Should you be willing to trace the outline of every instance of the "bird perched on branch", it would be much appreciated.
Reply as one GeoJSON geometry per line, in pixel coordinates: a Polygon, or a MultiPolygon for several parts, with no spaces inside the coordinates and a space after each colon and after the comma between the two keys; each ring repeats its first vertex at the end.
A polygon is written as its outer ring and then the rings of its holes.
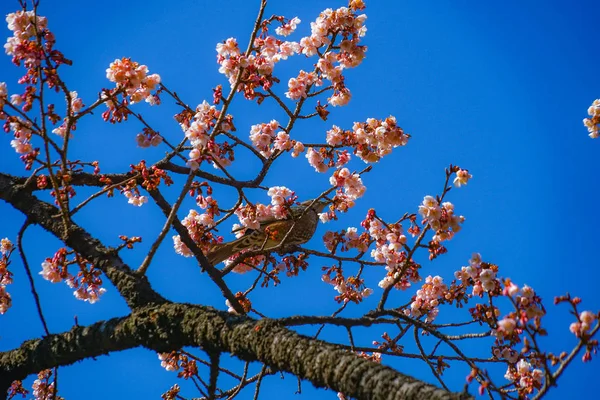
{"type": "Polygon", "coordinates": [[[242,237],[230,242],[216,245],[208,252],[207,257],[213,266],[244,250],[267,250],[272,249],[281,245],[298,245],[303,244],[309,241],[315,233],[319,220],[318,214],[322,212],[325,207],[330,202],[325,200],[309,200],[291,208],[291,212],[289,217],[285,219],[278,219],[272,218],[261,222],[259,229],[248,229],[242,237]]]}

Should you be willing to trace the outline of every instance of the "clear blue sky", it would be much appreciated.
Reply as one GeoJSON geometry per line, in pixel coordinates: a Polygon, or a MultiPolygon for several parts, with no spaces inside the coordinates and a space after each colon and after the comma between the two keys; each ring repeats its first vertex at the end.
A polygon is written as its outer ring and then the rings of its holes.
{"type": "MultiPolygon", "coordinates": [[[[296,128],[301,141],[320,139],[333,123],[350,129],[352,122],[395,115],[400,125],[413,136],[408,145],[382,161],[363,179],[368,189],[354,211],[344,216],[339,223],[319,230],[358,226],[367,208],[374,207],[389,220],[415,210],[425,194],[434,194],[441,189],[444,169],[450,162],[469,169],[475,178],[466,187],[449,193],[457,212],[467,217],[463,230],[448,245],[449,253],[432,263],[424,262],[424,274],[441,274],[449,283],[453,271],[465,265],[472,252],[480,252],[485,260],[499,264],[502,275],[531,286],[546,300],[550,348],[556,351],[567,350],[576,342],[567,329],[572,319],[566,307],[552,306],[552,297],[569,292],[583,298],[582,309],[599,310],[600,298],[596,290],[598,260],[596,239],[599,216],[593,199],[599,196],[595,164],[600,152],[600,142],[590,140],[581,121],[592,101],[600,96],[598,80],[597,22],[600,4],[592,1],[472,2],[463,1],[413,2],[367,1],[367,57],[361,66],[345,74],[354,98],[347,107],[334,109],[328,122],[310,121],[296,128]]],[[[41,0],[40,14],[47,16],[59,48],[75,64],[63,70],[63,78],[89,105],[102,87],[111,87],[104,71],[115,58],[130,57],[160,74],[164,83],[192,106],[212,97],[211,87],[226,83],[215,62],[215,44],[233,35],[245,47],[259,1],[131,1],[119,3],[41,0]]],[[[177,381],[175,374],[164,373],[154,353],[137,349],[92,360],[60,370],[60,394],[67,398],[156,398],[177,381]],[[91,381],[100,384],[90,391],[91,381]]],[[[99,159],[104,173],[122,171],[142,159],[157,160],[164,151],[136,149],[134,135],[142,129],[134,121],[117,127],[102,122],[99,113],[78,126],[73,143],[74,158],[99,159]]],[[[117,244],[119,234],[144,236],[138,252],[125,253],[125,260],[137,266],[163,224],[162,214],[150,204],[135,209],[119,196],[80,213],[75,220],[108,244],[117,244]]],[[[336,308],[333,289],[320,281],[320,262],[299,277],[284,280],[281,286],[253,293],[254,307],[272,317],[297,314],[331,314],[336,308]]],[[[170,299],[225,307],[219,292],[198,270],[193,261],[176,256],[166,240],[148,274],[154,287],[170,299]]],[[[96,305],[78,302],[65,285],[53,285],[39,278],[36,282],[52,333],[68,330],[76,314],[81,325],[129,312],[112,288],[96,305]]],[[[0,350],[10,349],[42,333],[23,270],[15,257],[12,267],[16,282],[9,287],[14,307],[0,319],[0,350]]],[[[327,175],[315,175],[303,157],[283,163],[268,176],[267,185],[286,185],[306,199],[328,188],[327,175]]],[[[598,369],[598,360],[583,366],[578,359],[548,398],[589,398],[598,369]]],[[[266,13],[300,17],[302,23],[293,39],[309,34],[309,24],[323,8],[346,5],[342,0],[273,1],[266,13]]],[[[240,136],[247,137],[250,126],[282,115],[269,103],[259,107],[241,99],[232,109],[240,136]]],[[[29,229],[24,241],[34,270],[59,247],[59,243],[38,228],[29,229]]],[[[179,140],[182,130],[170,119],[176,109],[168,103],[154,110],[143,104],[136,107],[167,137],[179,140]]],[[[296,383],[293,377],[267,379],[263,399],[295,398],[296,383]]],[[[1,202],[0,237],[15,238],[23,217],[1,202]]],[[[6,135],[0,135],[0,171],[24,174],[6,135]]],[[[0,58],[0,81],[6,81],[11,94],[17,90],[16,79],[23,74],[5,56],[0,58]]],[[[427,366],[404,361],[391,363],[401,371],[432,381],[427,366]]],[[[348,315],[357,315],[375,304],[381,271],[366,272],[376,295],[362,307],[354,307],[348,315]]],[[[307,62],[299,58],[278,69],[283,83],[307,62]]],[[[314,390],[309,383],[302,384],[305,398],[334,399],[335,393],[314,390]]],[[[458,366],[447,372],[454,390],[462,387],[466,371],[458,366]]],[[[246,289],[252,277],[229,277],[233,291],[246,289]]],[[[366,343],[378,339],[381,332],[361,330],[357,338],[366,343]]],[[[17,0],[0,2],[0,15],[18,9],[17,0]]],[[[344,331],[330,330],[322,337],[345,341],[344,331]]],[[[233,169],[242,176],[252,168],[241,161],[233,169]]],[[[406,303],[412,292],[393,298],[397,305],[406,303]]],[[[189,385],[184,385],[186,397],[197,395],[189,385]]],[[[252,389],[238,398],[252,398],[252,389]]],[[[184,204],[182,216],[194,205],[184,204]]],[[[80,201],[89,192],[80,189],[80,201]]]]}

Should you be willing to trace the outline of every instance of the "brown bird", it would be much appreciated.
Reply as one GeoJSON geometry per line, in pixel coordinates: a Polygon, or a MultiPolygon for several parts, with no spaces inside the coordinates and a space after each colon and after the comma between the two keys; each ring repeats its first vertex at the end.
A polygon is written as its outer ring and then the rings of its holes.
{"type": "Polygon", "coordinates": [[[289,218],[280,220],[272,218],[261,222],[259,229],[253,230],[249,228],[242,237],[230,242],[216,245],[208,252],[207,257],[213,266],[240,252],[247,249],[258,250],[268,250],[276,247],[283,243],[283,245],[296,245],[303,244],[309,241],[315,233],[319,220],[318,213],[322,212],[329,201],[321,200],[314,201],[310,200],[304,202],[297,206],[291,208],[291,214],[289,218]]]}

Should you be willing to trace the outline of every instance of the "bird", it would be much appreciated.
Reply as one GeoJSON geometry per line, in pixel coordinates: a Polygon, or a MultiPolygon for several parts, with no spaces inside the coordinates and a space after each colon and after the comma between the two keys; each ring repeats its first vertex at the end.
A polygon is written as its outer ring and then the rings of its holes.
{"type": "Polygon", "coordinates": [[[291,212],[289,217],[285,219],[278,219],[272,218],[262,221],[258,229],[247,229],[244,235],[233,241],[215,245],[209,250],[207,257],[212,265],[216,265],[230,257],[244,250],[267,250],[275,248],[282,244],[285,245],[298,245],[303,244],[309,241],[315,233],[319,220],[319,215],[330,202],[326,200],[318,199],[320,200],[309,200],[291,208],[291,212]]]}

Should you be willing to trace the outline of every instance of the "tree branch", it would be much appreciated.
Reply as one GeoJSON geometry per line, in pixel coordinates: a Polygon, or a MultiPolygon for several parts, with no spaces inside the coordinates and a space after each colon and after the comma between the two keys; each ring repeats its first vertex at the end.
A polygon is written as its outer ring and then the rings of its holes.
{"type": "Polygon", "coordinates": [[[138,276],[129,266],[125,264],[114,249],[105,247],[101,242],[72,221],[66,233],[59,217],[61,211],[53,205],[40,200],[18,185],[17,180],[9,175],[0,172],[0,198],[27,216],[30,222],[37,224],[55,236],[90,262],[104,273],[117,289],[131,308],[150,303],[161,303],[167,301],[152,289],[147,279],[143,276],[138,276]]]}
{"type": "Polygon", "coordinates": [[[471,397],[465,393],[454,394],[400,373],[388,367],[367,360],[338,346],[303,336],[291,331],[272,320],[256,320],[246,317],[233,315],[207,307],[171,303],[137,308],[131,315],[97,323],[84,327],[73,327],[70,331],[36,340],[26,341],[20,348],[0,353],[0,388],[7,388],[12,380],[23,379],[30,374],[47,368],[72,364],[83,359],[142,346],[158,352],[169,352],[185,346],[200,346],[209,351],[230,353],[243,361],[259,361],[276,370],[288,372],[311,382],[317,387],[326,387],[358,399],[397,400],[404,399],[466,399],[471,397]]]}

